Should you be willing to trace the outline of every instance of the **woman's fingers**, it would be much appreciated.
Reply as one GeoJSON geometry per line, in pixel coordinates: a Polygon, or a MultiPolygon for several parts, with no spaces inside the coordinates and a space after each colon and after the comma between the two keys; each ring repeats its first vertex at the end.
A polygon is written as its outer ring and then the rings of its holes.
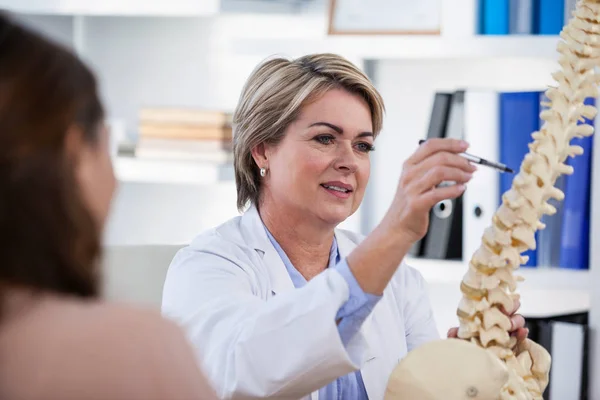
{"type": "Polygon", "coordinates": [[[445,151],[439,151],[415,165],[415,171],[419,171],[423,172],[431,170],[433,168],[440,166],[445,166],[460,169],[468,173],[472,173],[477,170],[477,167],[470,162],[470,161],[456,153],[445,151]]]}
{"type": "Polygon", "coordinates": [[[458,155],[469,146],[460,140],[446,139],[431,139],[422,144],[404,164],[403,169],[394,203],[393,212],[397,216],[398,228],[405,230],[414,241],[422,238],[427,229],[429,218],[429,213],[432,207],[441,200],[459,197],[464,191],[463,184],[470,180],[472,172],[476,169],[469,161],[458,155]],[[437,187],[444,181],[458,182],[457,185],[446,187],[437,187]]]}
{"type": "Polygon", "coordinates": [[[511,322],[512,326],[511,327],[511,331],[514,331],[520,328],[524,328],[525,326],[525,320],[523,316],[519,314],[516,314],[511,317],[511,322]]]}
{"type": "Polygon", "coordinates": [[[435,188],[440,189],[443,187],[438,187],[442,182],[447,181],[455,182],[458,184],[465,184],[472,179],[472,173],[463,171],[463,170],[457,168],[445,166],[436,166],[427,171],[422,177],[413,183],[415,193],[420,194],[427,192],[435,188]]]}
{"type": "Polygon", "coordinates": [[[432,189],[421,196],[420,200],[423,208],[426,208],[428,212],[434,205],[443,200],[449,199],[453,199],[458,197],[463,193],[466,188],[464,184],[456,184],[454,185],[437,188],[432,189]]]}
{"type": "MultiPolygon", "coordinates": [[[[445,180],[449,180],[447,173],[448,169],[453,169],[464,172],[464,178],[478,169],[466,159],[456,154],[445,152],[439,152],[424,160],[417,165],[410,166],[406,171],[403,177],[405,182],[405,186],[414,185],[427,176],[434,179],[432,182],[427,183],[427,190],[445,180]]],[[[417,193],[423,193],[422,189],[417,193]]],[[[460,179],[460,173],[457,178],[460,179]]]]}
{"type": "Polygon", "coordinates": [[[511,336],[516,337],[518,342],[521,342],[528,338],[529,330],[528,328],[519,328],[516,330],[511,332],[511,336]]]}
{"type": "Polygon", "coordinates": [[[433,138],[429,139],[419,146],[419,148],[406,160],[405,165],[409,166],[418,164],[429,157],[438,152],[443,151],[457,154],[463,152],[468,148],[468,144],[461,140],[446,138],[433,138]]]}
{"type": "Polygon", "coordinates": [[[447,335],[448,338],[457,338],[458,336],[458,327],[453,327],[448,330],[447,335]]]}

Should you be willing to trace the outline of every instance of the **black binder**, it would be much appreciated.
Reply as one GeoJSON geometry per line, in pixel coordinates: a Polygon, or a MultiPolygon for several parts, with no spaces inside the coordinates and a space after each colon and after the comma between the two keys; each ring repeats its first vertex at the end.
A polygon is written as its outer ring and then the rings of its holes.
{"type": "Polygon", "coordinates": [[[556,316],[545,318],[526,318],[526,326],[529,330],[529,338],[542,346],[550,353],[552,360],[549,383],[543,395],[544,400],[589,400],[588,388],[589,382],[588,364],[589,342],[588,312],[556,316]]]}
{"type": "MultiPolygon", "coordinates": [[[[440,202],[435,205],[430,212],[430,222],[427,234],[423,240],[423,244],[422,257],[430,259],[449,259],[462,260],[462,215],[463,209],[462,195],[455,199],[447,199],[440,202]]],[[[460,90],[453,93],[451,99],[451,103],[447,122],[444,137],[449,138],[460,139],[464,139],[464,102],[465,90],[460,90]]],[[[447,184],[455,184],[451,182],[447,184]]]]}
{"type": "MultiPolygon", "coordinates": [[[[441,138],[445,135],[452,98],[452,93],[448,92],[436,92],[434,96],[433,103],[431,110],[428,130],[426,138],[428,139],[433,138],[441,138]]],[[[414,243],[408,254],[414,257],[419,257],[423,255],[423,251],[424,237],[423,239],[414,243]]]]}

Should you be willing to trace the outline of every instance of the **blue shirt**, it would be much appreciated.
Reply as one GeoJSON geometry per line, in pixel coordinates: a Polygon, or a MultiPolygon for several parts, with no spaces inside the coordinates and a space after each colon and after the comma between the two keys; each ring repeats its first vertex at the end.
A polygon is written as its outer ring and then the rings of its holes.
{"type": "MultiPolygon", "coordinates": [[[[343,276],[349,285],[350,293],[349,298],[339,310],[336,316],[336,320],[341,319],[338,329],[342,342],[346,345],[349,341],[359,330],[363,322],[381,297],[366,293],[361,289],[349,268],[346,258],[341,261],[335,236],[330,252],[328,268],[334,268],[343,276]]],[[[355,372],[341,377],[319,390],[319,400],[341,400],[345,399],[368,400],[368,396],[366,392],[360,371],[355,372]]],[[[281,247],[265,226],[267,235],[281,258],[295,287],[299,288],[306,284],[306,280],[293,265],[281,247]]]]}

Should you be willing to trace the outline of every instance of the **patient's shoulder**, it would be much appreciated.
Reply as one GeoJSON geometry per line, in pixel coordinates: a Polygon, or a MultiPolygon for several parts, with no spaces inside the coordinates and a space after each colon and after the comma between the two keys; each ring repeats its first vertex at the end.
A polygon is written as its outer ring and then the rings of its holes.
{"type": "MultiPolygon", "coordinates": [[[[182,330],[174,322],[163,317],[158,309],[117,303],[101,302],[95,302],[83,303],[71,302],[64,305],[64,311],[56,311],[57,323],[53,325],[55,330],[64,331],[64,327],[70,327],[68,335],[73,342],[85,347],[92,343],[99,349],[104,349],[96,355],[107,363],[112,359],[120,359],[123,365],[140,368],[147,368],[151,365],[157,368],[163,369],[162,365],[168,368],[172,368],[184,365],[182,361],[191,362],[193,357],[193,351],[182,330]],[[62,321],[63,328],[59,327],[58,321],[62,321]],[[103,353],[111,356],[103,356],[103,353]],[[162,362],[161,366],[156,362],[162,362]]],[[[188,363],[189,368],[193,367],[192,363],[188,363]]]]}
{"type": "Polygon", "coordinates": [[[130,342],[127,349],[133,349],[156,339],[180,338],[180,330],[174,323],[162,317],[159,310],[125,303],[110,302],[63,297],[47,297],[35,308],[31,308],[29,324],[45,324],[47,333],[56,332],[73,340],[80,338],[87,341],[94,339],[99,346],[104,344],[112,346],[137,338],[136,342],[130,342]]]}
{"type": "Polygon", "coordinates": [[[12,372],[7,373],[18,379],[19,373],[30,373],[35,369],[44,378],[36,382],[39,387],[29,388],[33,399],[42,388],[55,390],[57,396],[65,396],[64,390],[81,398],[129,398],[133,399],[184,398],[201,398],[214,399],[213,394],[199,368],[193,351],[180,328],[173,322],[162,317],[158,310],[127,305],[56,297],[47,297],[21,316],[14,317],[2,336],[4,349],[12,349],[15,355],[12,372]],[[26,334],[16,335],[17,329],[26,334]]]}

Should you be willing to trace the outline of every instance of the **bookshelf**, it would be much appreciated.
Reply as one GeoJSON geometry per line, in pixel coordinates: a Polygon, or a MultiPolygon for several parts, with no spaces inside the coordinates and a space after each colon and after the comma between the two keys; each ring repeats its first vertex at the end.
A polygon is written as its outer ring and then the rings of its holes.
{"type": "Polygon", "coordinates": [[[216,183],[224,181],[232,181],[234,172],[232,163],[217,162],[211,161],[199,161],[172,159],[137,158],[132,156],[119,156],[112,159],[114,165],[115,175],[120,182],[137,182],[171,184],[186,184],[195,185],[216,183]]]}
{"type": "Polygon", "coordinates": [[[209,16],[217,14],[220,8],[220,0],[125,0],[104,0],[100,1],[91,0],[0,0],[0,9],[7,9],[15,12],[24,13],[55,15],[116,16],[209,16]]]}
{"type": "Polygon", "coordinates": [[[232,50],[239,54],[246,55],[269,54],[281,53],[285,55],[294,57],[315,52],[332,52],[341,54],[345,56],[366,59],[397,59],[411,60],[415,59],[474,58],[499,58],[510,57],[559,59],[556,50],[558,36],[482,36],[478,35],[462,37],[424,36],[374,36],[328,37],[324,35],[322,37],[306,38],[287,38],[259,37],[241,38],[232,44],[232,50]]]}
{"type": "MultiPolygon", "coordinates": [[[[582,290],[586,291],[592,288],[592,284],[590,281],[590,270],[584,270],[565,269],[546,267],[537,267],[533,268],[525,267],[521,267],[514,274],[523,276],[525,281],[518,284],[525,289],[538,287],[560,290],[582,290]]],[[[433,282],[444,283],[459,284],[468,268],[468,262],[463,261],[427,259],[422,258],[408,257],[406,262],[420,271],[427,280],[433,282]]]]}
{"type": "MultiPolygon", "coordinates": [[[[543,317],[551,315],[589,311],[591,302],[590,292],[593,287],[590,270],[575,270],[539,267],[533,268],[522,267],[514,273],[525,278],[524,282],[519,282],[517,292],[521,294],[522,300],[521,312],[528,317],[543,317]]],[[[432,288],[435,295],[440,296],[439,289],[454,291],[452,295],[460,297],[459,290],[460,283],[468,268],[467,262],[460,261],[428,259],[410,257],[405,260],[407,264],[417,269],[432,288]]]]}

